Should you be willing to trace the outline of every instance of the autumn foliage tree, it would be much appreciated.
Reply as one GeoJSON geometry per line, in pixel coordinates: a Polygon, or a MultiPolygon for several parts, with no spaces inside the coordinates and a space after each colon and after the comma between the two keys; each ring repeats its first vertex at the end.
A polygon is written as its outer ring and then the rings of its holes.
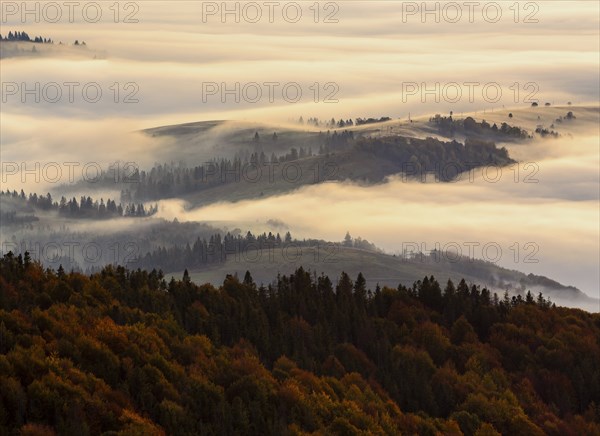
{"type": "Polygon", "coordinates": [[[92,275],[46,270],[29,258],[9,254],[0,259],[0,434],[196,434],[432,434],[457,435],[538,434],[569,435],[600,434],[600,315],[554,306],[543,298],[499,299],[475,285],[447,283],[443,289],[434,277],[429,276],[409,287],[367,289],[362,274],[354,280],[344,273],[334,279],[299,269],[289,276],[279,276],[269,287],[256,286],[249,271],[242,281],[228,275],[220,287],[194,284],[189,277],[167,280],[161,271],[132,270],[111,265],[92,275]]]}

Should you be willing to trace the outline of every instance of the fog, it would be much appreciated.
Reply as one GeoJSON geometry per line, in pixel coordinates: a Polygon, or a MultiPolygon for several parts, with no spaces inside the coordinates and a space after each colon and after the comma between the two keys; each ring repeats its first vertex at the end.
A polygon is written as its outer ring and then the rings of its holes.
{"type": "MultiPolygon", "coordinates": [[[[324,9],[315,24],[307,3],[303,3],[304,18],[295,24],[276,15],[273,23],[223,22],[218,16],[202,21],[202,2],[138,2],[137,23],[113,23],[106,8],[101,22],[89,24],[76,15],[75,23],[22,22],[21,17],[2,16],[2,33],[19,30],[65,42],[65,47],[41,47],[43,54],[2,58],[2,104],[0,122],[2,187],[43,193],[59,183],[16,174],[5,163],[25,164],[26,168],[57,162],[67,178],[65,162],[106,165],[122,160],[147,168],[177,147],[166,138],[151,138],[136,132],[145,128],[211,119],[280,123],[303,116],[317,116],[324,119],[387,116],[404,120],[418,115],[477,112],[475,117],[498,122],[508,121],[502,107],[515,108],[512,124],[531,128],[540,122],[548,126],[560,112],[518,112],[530,105],[526,98],[534,88],[534,99],[556,105],[572,101],[575,113],[583,103],[598,103],[599,43],[597,2],[534,2],[539,6],[534,23],[523,23],[528,11],[522,11],[516,24],[508,3],[502,3],[503,17],[496,23],[486,22],[478,8],[473,22],[442,22],[404,14],[399,2],[337,2],[336,23],[323,23],[324,9]],[[272,103],[264,86],[262,98],[253,103],[229,96],[202,94],[207,82],[228,85],[273,82],[278,84],[272,103]],[[462,98],[407,93],[403,85],[409,82],[441,87],[452,82],[461,84],[462,98]],[[302,90],[301,98],[292,104],[283,97],[281,87],[296,81],[302,90]],[[90,82],[100,87],[103,97],[93,104],[80,92],[90,82]],[[503,94],[498,100],[483,97],[482,88],[487,83],[498,84],[503,94]],[[63,97],[55,102],[41,91],[50,83],[58,84],[63,97]],[[23,86],[29,89],[40,83],[40,99],[24,94],[23,86]],[[478,82],[473,98],[469,98],[466,82],[478,82]],[[77,83],[72,103],[65,82],[77,83]],[[69,46],[76,39],[87,43],[86,49],[69,46]],[[9,91],[7,83],[18,84],[17,92],[9,91]]],[[[525,145],[506,145],[512,157],[521,161],[519,183],[514,183],[514,173],[507,169],[496,184],[485,180],[481,174],[451,184],[406,182],[393,177],[389,183],[366,188],[347,183],[308,187],[284,196],[231,204],[217,204],[189,212],[180,200],[161,202],[161,217],[221,221],[241,228],[264,229],[270,219],[290,228],[296,236],[341,240],[346,230],[392,252],[401,250],[402,242],[420,242],[433,249],[436,242],[497,242],[503,249],[500,265],[548,276],[597,297],[600,286],[598,274],[598,137],[597,111],[569,126],[556,126],[559,131],[574,135],[525,145]],[[538,244],[537,263],[523,263],[524,243],[538,244]],[[538,183],[523,183],[526,162],[536,162],[538,183]],[[522,249],[516,264],[510,247],[517,241],[522,249]]]]}
{"type": "MultiPolygon", "coordinates": [[[[351,183],[330,183],[301,188],[292,193],[270,198],[233,203],[220,203],[192,210],[181,200],[159,201],[159,216],[169,219],[190,220],[203,220],[208,217],[222,225],[266,231],[274,230],[268,223],[272,218],[281,221],[298,237],[312,237],[341,241],[346,231],[365,238],[391,253],[401,253],[403,247],[417,245],[427,251],[445,247],[456,251],[456,243],[464,255],[490,260],[504,267],[547,276],[566,284],[577,286],[589,295],[598,298],[600,253],[599,234],[599,159],[598,136],[593,134],[599,121],[597,110],[583,111],[577,125],[581,133],[572,137],[539,140],[516,145],[506,144],[511,154],[518,157],[519,163],[512,167],[500,169],[492,167],[462,174],[457,181],[450,183],[433,182],[422,183],[398,176],[390,178],[388,183],[366,187],[351,183]],[[481,244],[468,250],[472,241],[481,244]]],[[[528,111],[515,112],[515,118],[525,125],[537,116],[528,111]]],[[[551,110],[541,108],[540,113],[548,120],[563,110],[556,108],[551,110]]]]}
{"type": "Polygon", "coordinates": [[[317,24],[305,4],[302,21],[291,23],[278,14],[271,23],[250,23],[232,18],[223,23],[220,15],[202,17],[202,2],[139,2],[138,23],[111,23],[109,10],[104,10],[104,19],[97,23],[84,22],[78,14],[74,23],[21,23],[10,15],[4,28],[25,30],[34,35],[48,35],[56,41],[71,43],[76,39],[88,43],[80,52],[90,54],[86,60],[72,54],[72,47],[65,47],[64,57],[3,58],[3,82],[43,83],[92,82],[102,85],[103,97],[98,103],[87,103],[77,91],[73,104],[64,98],[55,103],[33,102],[30,96],[23,105],[20,92],[6,99],[3,111],[24,113],[36,118],[59,115],[71,118],[132,117],[151,128],[162,123],[196,121],[200,119],[267,119],[316,115],[326,118],[387,115],[397,117],[418,113],[474,110],[521,103],[529,93],[523,86],[531,81],[539,87],[534,97],[543,101],[578,103],[597,100],[598,5],[593,2],[537,2],[536,23],[524,23],[524,10],[515,24],[514,12],[503,6],[501,19],[495,23],[485,21],[481,8],[475,11],[472,24],[468,22],[468,11],[464,10],[465,19],[457,23],[437,22],[432,15],[423,24],[421,15],[403,15],[401,4],[386,2],[355,2],[339,4],[335,17],[338,23],[323,23],[323,10],[317,24]],[[236,102],[234,96],[210,95],[203,99],[202,84],[207,82],[226,83],[230,89],[236,84],[279,82],[271,103],[266,87],[257,102],[236,102]],[[457,102],[442,98],[437,104],[433,96],[403,95],[402,83],[424,83],[430,88],[436,84],[476,82],[480,84],[471,99],[465,86],[461,86],[463,95],[457,102]],[[123,98],[134,89],[122,90],[115,104],[114,90],[107,89],[114,84],[134,83],[139,87],[134,97],[140,103],[125,103],[123,98]],[[283,84],[295,82],[301,84],[302,97],[295,103],[289,103],[282,96],[283,84]],[[483,95],[483,85],[491,82],[502,87],[502,98],[494,103],[483,95]],[[334,81],[339,88],[330,99],[339,103],[324,103],[328,91],[322,85],[334,81]],[[319,83],[320,93],[315,104],[315,92],[308,87],[319,83]],[[521,89],[518,97],[510,88],[516,81],[521,89]],[[99,50],[103,53],[103,59],[92,59],[99,50]]]}

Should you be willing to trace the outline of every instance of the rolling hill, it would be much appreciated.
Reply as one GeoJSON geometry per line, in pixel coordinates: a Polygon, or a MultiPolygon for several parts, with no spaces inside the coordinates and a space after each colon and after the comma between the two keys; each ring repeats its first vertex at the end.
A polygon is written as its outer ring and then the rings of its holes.
{"type": "MultiPolygon", "coordinates": [[[[373,290],[377,285],[395,288],[400,284],[409,286],[427,276],[433,275],[443,284],[450,278],[456,285],[462,278],[468,283],[478,283],[501,296],[507,289],[511,295],[526,293],[528,289],[536,295],[541,292],[557,304],[567,306],[585,307],[591,311],[600,311],[600,301],[589,297],[575,287],[563,285],[549,278],[507,269],[486,261],[463,257],[455,260],[451,255],[416,255],[410,259],[373,251],[344,247],[337,244],[307,247],[291,246],[287,249],[266,249],[259,251],[251,251],[229,256],[224,263],[189,272],[192,280],[199,284],[208,282],[218,285],[227,274],[237,274],[241,279],[246,271],[250,271],[255,281],[267,285],[279,274],[288,275],[301,266],[306,270],[318,275],[324,274],[330,277],[339,277],[342,271],[355,279],[360,271],[365,277],[367,286],[373,290]]],[[[177,272],[171,275],[181,277],[182,272],[177,272]]]]}

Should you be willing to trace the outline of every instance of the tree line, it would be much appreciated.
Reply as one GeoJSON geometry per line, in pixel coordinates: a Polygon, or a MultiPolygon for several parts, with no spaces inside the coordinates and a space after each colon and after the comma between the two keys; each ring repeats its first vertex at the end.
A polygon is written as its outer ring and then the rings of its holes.
{"type": "Polygon", "coordinates": [[[36,36],[32,39],[25,31],[14,31],[16,32],[9,31],[8,35],[4,38],[0,33],[0,41],[18,41],[27,42],[42,43],[53,44],[53,41],[49,38],[42,37],[40,36],[36,36]]]}
{"type": "Polygon", "coordinates": [[[506,147],[498,148],[493,142],[467,137],[464,144],[454,141],[446,142],[430,137],[424,139],[395,136],[376,138],[378,137],[360,138],[356,141],[355,150],[362,153],[366,153],[371,157],[383,158],[391,167],[386,174],[379,174],[380,178],[393,173],[404,173],[409,176],[419,177],[427,173],[435,174],[440,181],[449,181],[454,179],[462,173],[478,167],[491,166],[505,166],[515,162],[510,158],[506,147]]]}
{"type": "MultiPolygon", "coordinates": [[[[288,249],[290,253],[295,253],[294,250],[305,247],[309,248],[321,245],[331,248],[334,243],[328,243],[322,240],[310,239],[294,239],[288,230],[283,237],[278,233],[266,232],[256,235],[249,231],[244,235],[240,234],[234,235],[228,232],[224,235],[217,233],[207,238],[197,237],[192,244],[188,243],[184,245],[159,246],[141,256],[129,265],[141,269],[157,268],[167,271],[182,271],[186,269],[199,269],[211,264],[225,263],[228,258],[244,258],[239,255],[254,259],[253,251],[277,249],[281,252],[288,249]]],[[[360,237],[352,238],[348,232],[341,244],[347,248],[354,248],[372,251],[379,251],[375,245],[360,237]]]]}
{"type": "Polygon", "coordinates": [[[447,117],[437,114],[428,121],[437,127],[438,131],[442,134],[452,136],[457,133],[463,133],[467,135],[496,135],[500,134],[520,139],[530,138],[531,136],[527,131],[518,127],[509,125],[505,121],[499,126],[495,123],[491,125],[483,119],[480,123],[476,121],[471,117],[466,117],[464,120],[460,119],[454,119],[451,114],[447,117]]]}
{"type": "MultiPolygon", "coordinates": [[[[63,195],[59,201],[54,201],[50,193],[43,195],[39,195],[35,193],[30,193],[28,197],[22,189],[19,194],[16,190],[0,191],[0,201],[3,197],[6,199],[14,199],[20,202],[20,206],[28,206],[34,209],[46,211],[54,211],[58,212],[60,216],[72,218],[106,219],[118,217],[146,217],[154,215],[159,208],[156,204],[150,207],[145,207],[143,203],[126,203],[123,207],[122,203],[117,204],[115,200],[107,199],[106,204],[102,197],[99,201],[93,199],[89,196],[81,196],[79,203],[75,197],[67,200],[63,195]]],[[[16,216],[16,212],[13,211],[12,214],[16,216]]]]}
{"type": "MultiPolygon", "coordinates": [[[[44,44],[54,44],[54,41],[50,38],[40,36],[36,36],[32,39],[25,31],[10,31],[4,38],[0,33],[0,41],[15,42],[28,42],[44,44]]],[[[73,46],[86,46],[85,41],[74,40],[73,46]]],[[[62,40],[58,45],[63,45],[62,40]]]]}
{"type": "Polygon", "coordinates": [[[389,121],[392,119],[389,117],[372,118],[372,117],[365,118],[357,117],[354,122],[352,119],[345,119],[341,118],[338,120],[332,118],[328,121],[323,121],[316,117],[309,117],[305,123],[304,119],[301,115],[297,122],[301,125],[305,124],[316,127],[323,127],[333,129],[338,128],[351,127],[355,125],[360,125],[378,123],[389,121]]]}

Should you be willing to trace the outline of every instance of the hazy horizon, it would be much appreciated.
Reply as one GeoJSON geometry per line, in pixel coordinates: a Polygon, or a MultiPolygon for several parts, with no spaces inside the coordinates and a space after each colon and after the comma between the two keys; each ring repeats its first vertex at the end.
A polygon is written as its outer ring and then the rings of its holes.
{"type": "MultiPolygon", "coordinates": [[[[599,40],[597,2],[535,2],[538,10],[521,8],[517,24],[509,3],[501,2],[503,17],[496,23],[488,22],[477,7],[471,24],[465,8],[458,23],[422,17],[407,12],[399,2],[342,2],[327,10],[322,2],[317,24],[308,3],[302,3],[303,18],[294,24],[276,13],[272,24],[263,16],[262,23],[222,21],[219,15],[202,16],[202,2],[136,2],[135,23],[122,22],[129,11],[122,10],[116,24],[107,6],[102,8],[103,17],[97,24],[84,21],[79,13],[73,23],[27,22],[3,10],[1,35],[17,30],[54,39],[54,46],[40,47],[38,54],[2,58],[1,161],[23,163],[29,168],[37,162],[98,162],[103,168],[114,161],[135,162],[142,169],[150,169],[155,162],[164,162],[162,153],[167,149],[176,163],[179,159],[167,138],[153,138],[136,132],[145,128],[216,119],[283,124],[300,117],[328,119],[389,116],[402,121],[424,115],[477,112],[477,119],[506,121],[505,111],[516,108],[511,125],[534,127],[537,121],[524,111],[530,106],[529,98],[561,107],[571,103],[574,111],[586,104],[598,108],[599,40]],[[73,104],[64,96],[57,103],[8,92],[7,83],[31,86],[49,84],[70,82],[99,84],[104,98],[92,104],[76,92],[73,104]],[[261,85],[262,98],[254,103],[226,95],[203,93],[208,84],[246,85],[254,82],[261,85]],[[279,90],[286,84],[297,83],[304,94],[296,103],[287,102],[279,90]],[[411,87],[415,84],[434,87],[439,84],[438,100],[411,87]],[[503,92],[498,101],[483,96],[482,89],[489,84],[503,92]],[[463,96],[455,102],[451,87],[445,96],[441,90],[458,83],[463,96]],[[265,83],[278,83],[273,103],[268,100],[265,83]],[[74,40],[85,41],[86,47],[73,48],[74,40]],[[323,22],[328,15],[339,22],[323,22]],[[320,93],[315,104],[315,82],[320,93]],[[115,101],[114,83],[120,91],[115,101]]],[[[509,171],[498,184],[478,180],[446,184],[405,183],[393,177],[389,183],[366,187],[348,183],[318,185],[276,197],[232,203],[218,203],[191,211],[183,209],[183,200],[161,201],[160,217],[228,222],[246,230],[263,229],[267,219],[281,219],[296,236],[340,240],[347,230],[393,253],[404,242],[421,242],[433,248],[436,242],[498,242],[504,251],[501,266],[542,275],[579,288],[594,298],[600,297],[599,254],[599,132],[594,128],[599,113],[580,120],[580,128],[556,140],[536,141],[528,146],[506,144],[513,159],[539,164],[539,184],[512,183],[509,171]],[[510,263],[512,244],[538,243],[539,264],[510,263]]],[[[10,176],[1,187],[40,193],[58,187],[54,184],[37,183],[10,176]]]]}

